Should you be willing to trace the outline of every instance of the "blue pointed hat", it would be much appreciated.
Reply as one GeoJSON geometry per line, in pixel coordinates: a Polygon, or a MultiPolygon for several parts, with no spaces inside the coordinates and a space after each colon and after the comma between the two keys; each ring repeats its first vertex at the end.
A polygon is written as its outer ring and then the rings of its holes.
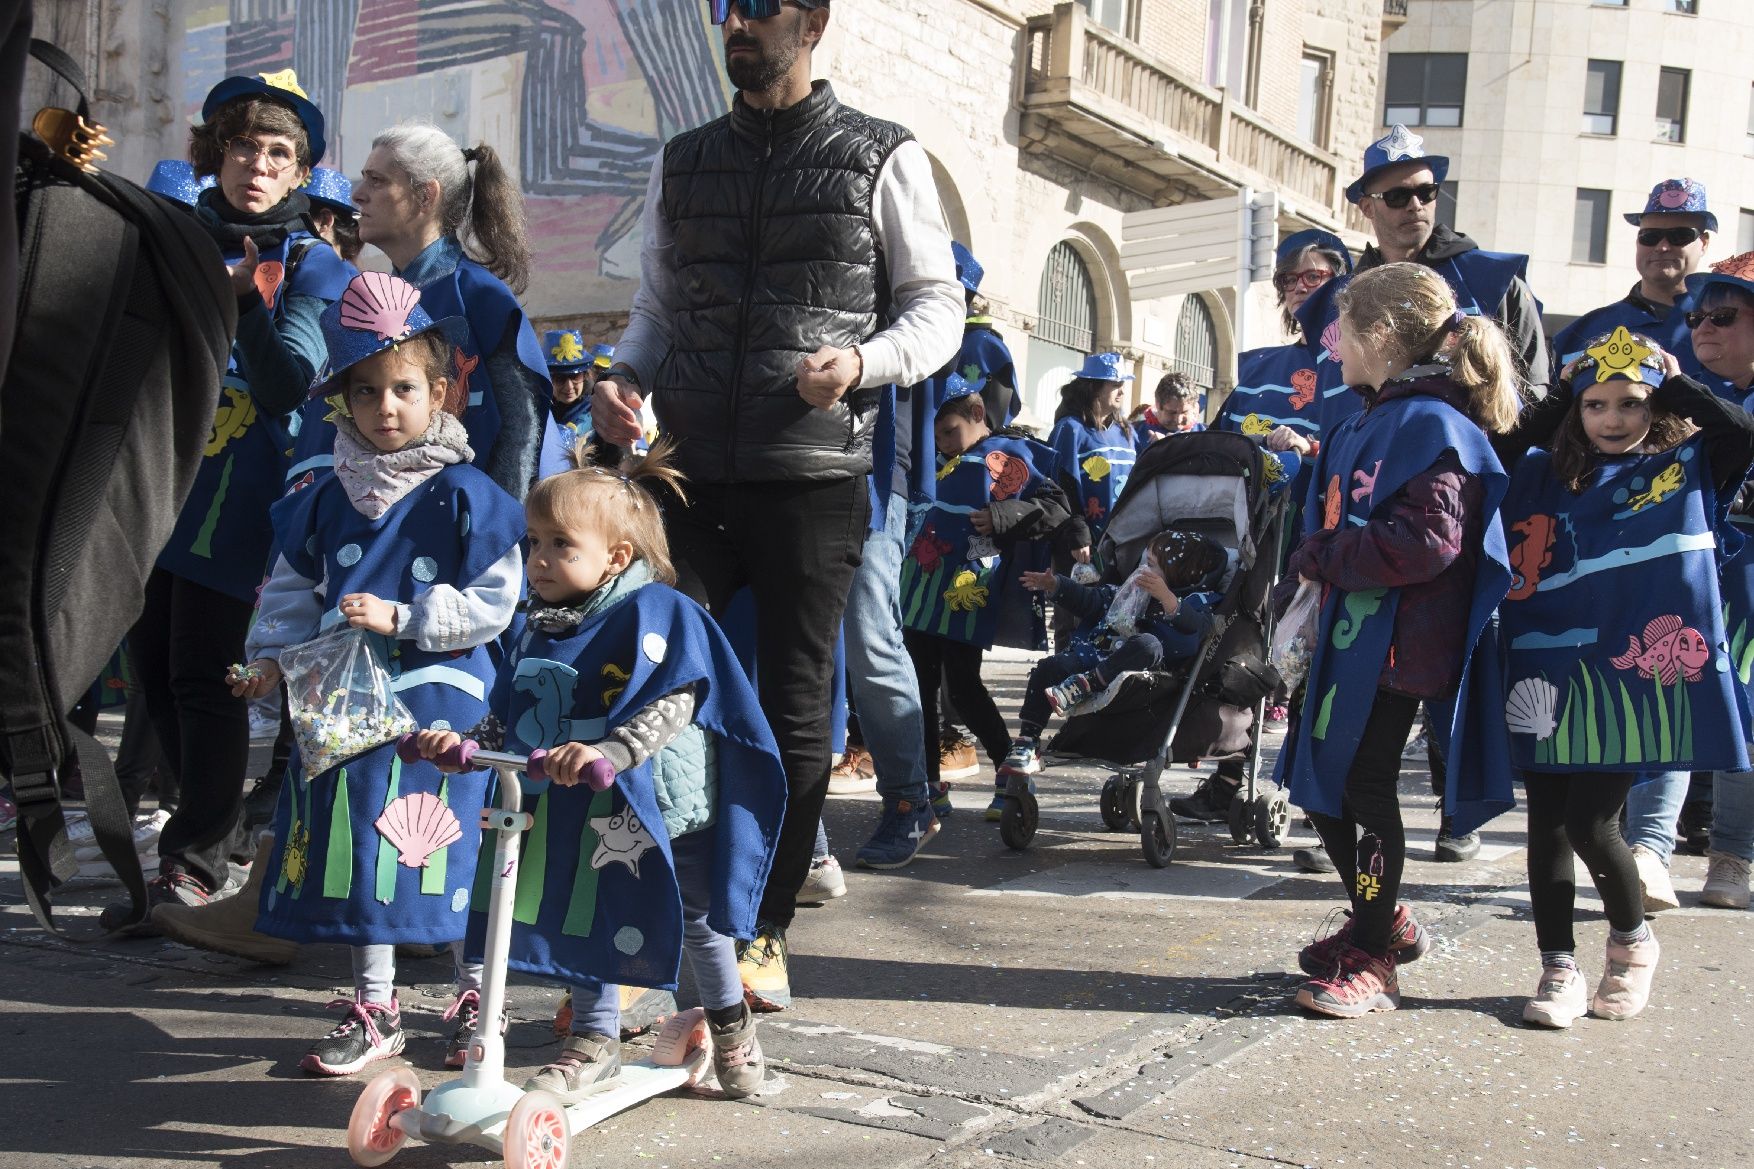
{"type": "Polygon", "coordinates": [[[1282,263],[1310,246],[1332,251],[1342,258],[1344,265],[1344,274],[1350,274],[1353,269],[1352,257],[1344,242],[1335,234],[1319,229],[1309,229],[1289,235],[1279,245],[1276,251],[1276,259],[1282,263]]]}
{"type": "Polygon", "coordinates": [[[952,241],[952,253],[954,257],[957,278],[969,292],[977,292],[984,275],[984,269],[966,247],[959,242],[952,241]]]}
{"type": "Polygon", "coordinates": [[[312,392],[314,397],[334,392],[342,375],[351,367],[421,333],[438,328],[454,344],[462,344],[470,337],[467,320],[459,315],[434,321],[420,304],[421,291],[406,281],[385,272],[367,271],[352,278],[340,298],[328,306],[319,318],[329,357],[329,373],[312,392]]]}
{"type": "Polygon", "coordinates": [[[1122,373],[1122,359],[1119,353],[1110,353],[1093,354],[1086,358],[1083,367],[1074,373],[1074,377],[1107,382],[1129,382],[1134,380],[1133,374],[1122,373]]]}
{"type": "Polygon", "coordinates": [[[1706,188],[1700,181],[1684,177],[1664,180],[1653,186],[1642,212],[1624,214],[1623,218],[1629,223],[1638,226],[1646,214],[1685,214],[1701,216],[1704,230],[1716,232],[1719,225],[1714,214],[1708,210],[1706,188]]]}
{"type": "Polygon", "coordinates": [[[291,107],[304,127],[309,141],[311,161],[313,165],[322,159],[326,149],[324,116],[299,84],[294,69],[288,68],[277,72],[235,76],[223,79],[209,91],[202,105],[202,120],[209,123],[222,106],[241,97],[264,96],[281,102],[291,107]]]}
{"type": "Polygon", "coordinates": [[[966,379],[958,372],[951,372],[939,386],[935,408],[940,410],[948,403],[954,400],[980,394],[985,384],[985,379],[975,380],[966,379]]]}
{"type": "Polygon", "coordinates": [[[166,159],[157,163],[145,186],[147,190],[190,206],[194,206],[201,191],[215,184],[213,176],[197,177],[191,163],[178,159],[166,159]]]}
{"type": "Polygon", "coordinates": [[[551,330],[544,333],[543,348],[550,372],[569,373],[581,372],[592,364],[592,355],[585,343],[581,332],[577,330],[551,330]]]}
{"type": "Polygon", "coordinates": [[[1365,150],[1362,175],[1347,188],[1347,199],[1354,204],[1360,203],[1365,196],[1365,188],[1376,175],[1387,168],[1411,162],[1421,162],[1432,171],[1434,182],[1443,183],[1450,163],[1448,157],[1428,154],[1425,150],[1423,137],[1410,132],[1405,125],[1395,124],[1387,135],[1369,145],[1365,150]]]}
{"type": "Polygon", "coordinates": [[[310,201],[333,208],[336,211],[351,215],[358,215],[358,210],[351,202],[352,183],[336,169],[325,167],[313,167],[309,181],[302,191],[310,201]]]}
{"type": "Polygon", "coordinates": [[[592,355],[592,364],[598,368],[607,370],[613,365],[614,347],[608,344],[596,344],[589,347],[592,355]]]}

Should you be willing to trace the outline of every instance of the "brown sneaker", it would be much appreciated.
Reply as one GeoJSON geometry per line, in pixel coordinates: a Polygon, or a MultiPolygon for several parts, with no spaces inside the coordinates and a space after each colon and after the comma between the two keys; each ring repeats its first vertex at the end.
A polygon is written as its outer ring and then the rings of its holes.
{"type": "Polygon", "coordinates": [[[273,836],[264,832],[246,884],[235,894],[201,904],[166,902],[154,906],[150,921],[164,936],[182,944],[271,965],[286,965],[293,961],[299,951],[299,943],[259,933],[255,927],[259,911],[260,897],[272,856],[273,836]]]}
{"type": "Polygon", "coordinates": [[[952,780],[968,778],[979,774],[980,768],[976,744],[970,738],[959,736],[946,736],[941,739],[939,776],[941,780],[952,780]]]}
{"type": "Polygon", "coordinates": [[[876,790],[876,778],[873,759],[862,746],[849,743],[841,761],[829,772],[828,795],[849,795],[870,793],[876,790]]]}

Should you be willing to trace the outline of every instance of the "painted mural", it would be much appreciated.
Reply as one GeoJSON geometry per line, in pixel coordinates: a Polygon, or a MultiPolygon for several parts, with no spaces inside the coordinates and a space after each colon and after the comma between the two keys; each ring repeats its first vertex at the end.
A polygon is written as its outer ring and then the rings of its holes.
{"type": "Polygon", "coordinates": [[[222,76],[291,68],[328,119],[330,148],[326,162],[356,176],[377,130],[415,117],[435,122],[464,144],[488,141],[522,179],[539,270],[528,296],[537,315],[625,308],[638,275],[639,223],[647,178],[663,140],[723,113],[730,105],[717,34],[697,0],[231,0],[189,8],[183,62],[185,112],[196,117],[207,89],[222,76]]]}

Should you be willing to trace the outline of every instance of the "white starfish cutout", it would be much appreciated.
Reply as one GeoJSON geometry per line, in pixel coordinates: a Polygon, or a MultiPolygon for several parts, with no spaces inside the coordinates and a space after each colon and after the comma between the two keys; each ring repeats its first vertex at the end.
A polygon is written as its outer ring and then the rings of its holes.
{"type": "Polygon", "coordinates": [[[1388,135],[1378,141],[1375,145],[1382,149],[1388,161],[1394,162],[1425,157],[1422,137],[1410,132],[1405,125],[1396,124],[1388,135]]]}
{"type": "Polygon", "coordinates": [[[636,879],[639,875],[639,860],[647,850],[656,847],[656,841],[631,808],[625,808],[609,816],[593,818],[588,823],[598,835],[598,842],[589,863],[593,869],[603,869],[610,863],[623,863],[636,879]]]}

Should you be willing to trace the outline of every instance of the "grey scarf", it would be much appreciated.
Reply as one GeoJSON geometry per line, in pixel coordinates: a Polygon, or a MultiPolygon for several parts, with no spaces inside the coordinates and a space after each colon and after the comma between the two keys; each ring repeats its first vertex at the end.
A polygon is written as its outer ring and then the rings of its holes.
{"type": "Polygon", "coordinates": [[[367,440],[350,417],[343,415],[336,420],[337,431],[334,444],[334,469],[355,509],[372,521],[380,517],[410,491],[448,465],[472,462],[473,454],[464,425],[455,415],[438,410],[420,440],[394,452],[380,451],[367,440]]]}

